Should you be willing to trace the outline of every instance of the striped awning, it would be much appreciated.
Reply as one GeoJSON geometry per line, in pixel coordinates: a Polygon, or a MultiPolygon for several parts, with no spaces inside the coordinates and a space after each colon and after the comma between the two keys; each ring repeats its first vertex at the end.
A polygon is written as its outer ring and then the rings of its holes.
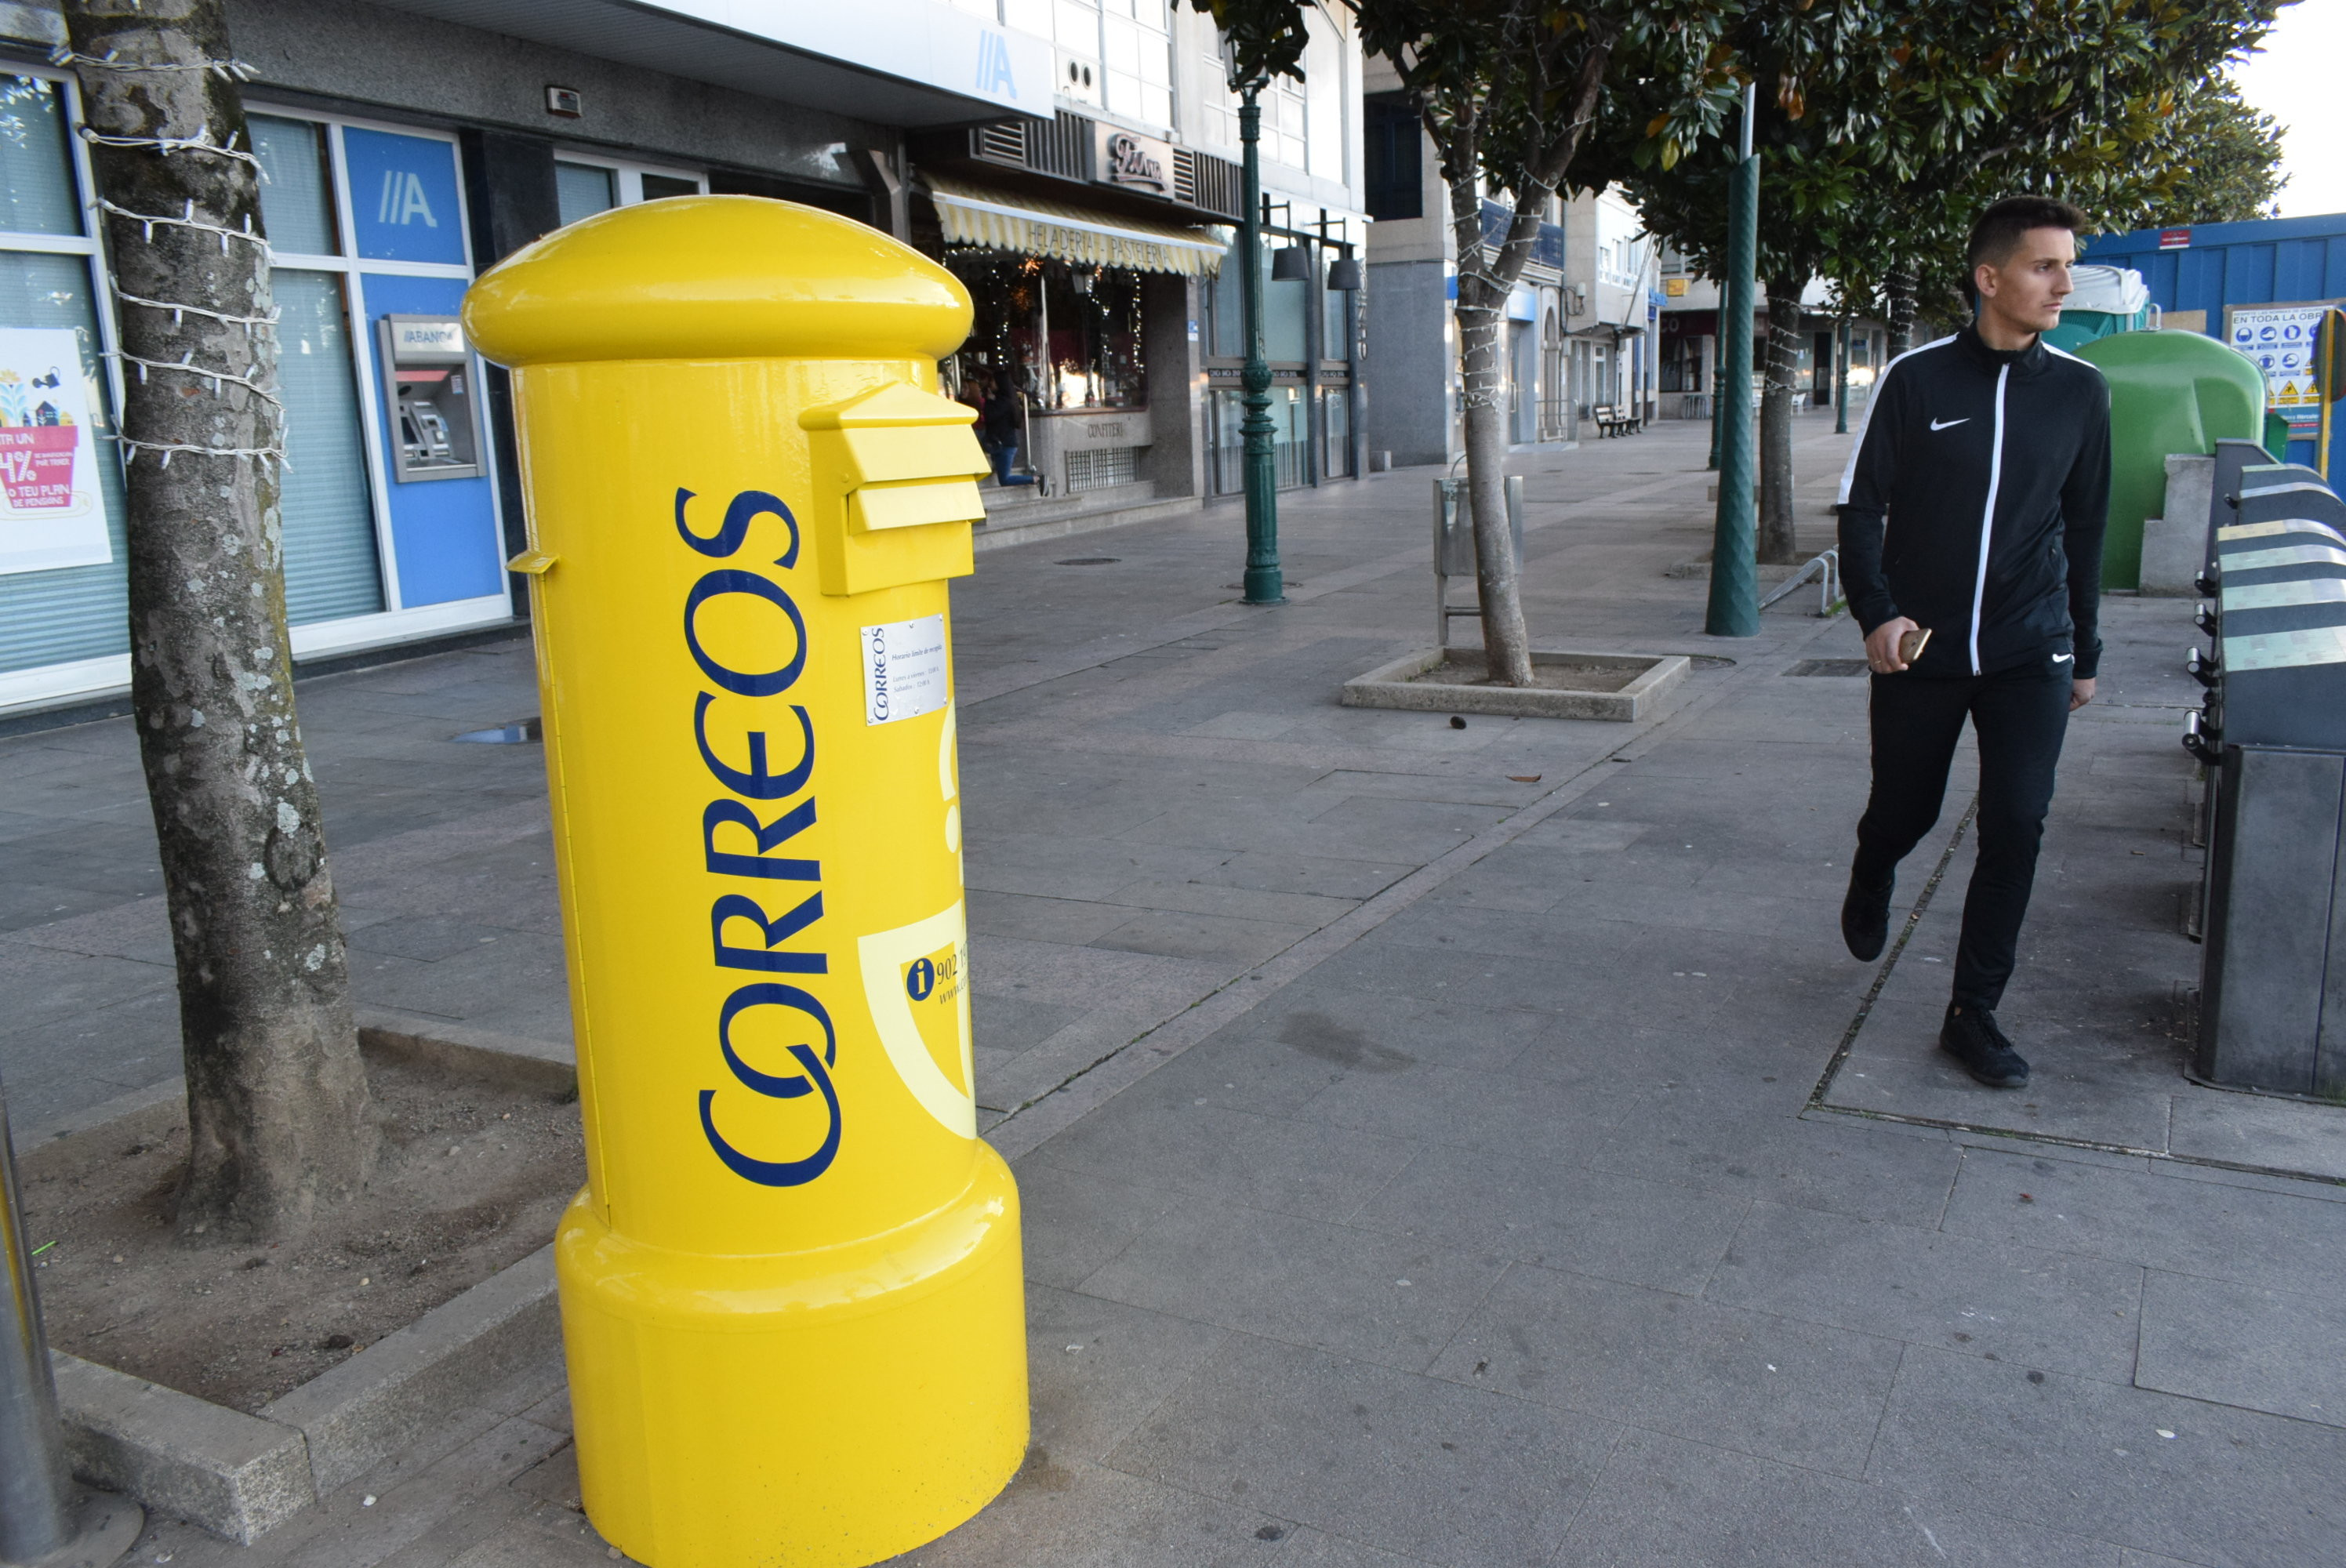
{"type": "Polygon", "coordinates": [[[1104,214],[1019,193],[1003,192],[933,174],[926,177],[947,242],[1047,257],[1076,263],[1197,276],[1217,272],[1229,242],[1219,229],[1155,223],[1104,214]]]}

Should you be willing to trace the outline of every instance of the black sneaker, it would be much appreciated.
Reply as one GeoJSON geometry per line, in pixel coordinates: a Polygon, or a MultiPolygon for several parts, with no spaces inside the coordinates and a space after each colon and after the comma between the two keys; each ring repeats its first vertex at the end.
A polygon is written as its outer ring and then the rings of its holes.
{"type": "Polygon", "coordinates": [[[1941,1047],[1957,1059],[1978,1083],[1994,1088],[2019,1088],[2028,1084],[2031,1068],[1999,1028],[1991,1011],[1959,1003],[1950,1004],[1940,1037],[1941,1047]]]}
{"type": "Polygon", "coordinates": [[[1880,957],[1886,944],[1891,905],[1895,885],[1894,876],[1875,891],[1862,887],[1853,871],[1841,911],[1841,928],[1847,948],[1857,960],[1870,962],[1880,957]]]}

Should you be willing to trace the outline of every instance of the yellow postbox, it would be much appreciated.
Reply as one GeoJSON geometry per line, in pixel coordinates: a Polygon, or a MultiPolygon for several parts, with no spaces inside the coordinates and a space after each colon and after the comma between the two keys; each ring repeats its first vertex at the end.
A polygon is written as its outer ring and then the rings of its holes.
{"type": "Polygon", "coordinates": [[[710,196],[620,209],[559,230],[484,274],[465,299],[466,331],[484,356],[512,368],[529,525],[536,645],[586,1145],[588,1185],[562,1218],[556,1251],[584,1501],[592,1522],[619,1549],[658,1568],[870,1563],[934,1538],[976,1512],[1015,1472],[1028,1435],[1018,1196],[1008,1167],[975,1134],[946,579],[968,573],[982,457],[966,408],[937,392],[936,360],[964,340],[970,300],[946,271],[886,236],[831,214],[763,199],[710,196]]]}

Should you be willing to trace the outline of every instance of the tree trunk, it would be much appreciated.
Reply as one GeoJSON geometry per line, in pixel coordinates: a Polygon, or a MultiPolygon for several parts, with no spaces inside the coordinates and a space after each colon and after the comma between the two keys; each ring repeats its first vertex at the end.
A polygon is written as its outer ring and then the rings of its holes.
{"type": "Polygon", "coordinates": [[[1888,359],[1911,351],[1916,309],[1917,280],[1912,271],[1902,266],[1890,271],[1885,281],[1887,303],[1886,346],[1888,359]]]}
{"type": "Polygon", "coordinates": [[[1792,454],[1793,417],[1801,391],[1798,383],[1798,351],[1803,320],[1800,297],[1805,280],[1779,278],[1769,281],[1760,449],[1760,491],[1756,553],[1760,563],[1790,564],[1798,558],[1792,454]]]}
{"type": "Polygon", "coordinates": [[[1504,507],[1505,413],[1502,382],[1502,318],[1513,279],[1496,276],[1482,252],[1480,199],[1471,177],[1451,182],[1454,229],[1461,256],[1455,311],[1462,349],[1467,479],[1474,539],[1487,677],[1500,684],[1527,687],[1533,679],[1528,635],[1521,606],[1519,571],[1504,507]]]}
{"type": "Polygon", "coordinates": [[[191,1146],[177,1216],[182,1239],[241,1240],[288,1236],[364,1184],[373,1148],[336,904],[327,869],[317,795],[296,722],[283,592],[280,507],[283,414],[273,392],[277,350],[254,158],[236,82],[224,67],[230,51],[220,0],[67,0],[66,16],[93,141],[92,151],[118,294],[127,391],[123,413],[133,707],[158,842],[178,968],[191,1146]]]}

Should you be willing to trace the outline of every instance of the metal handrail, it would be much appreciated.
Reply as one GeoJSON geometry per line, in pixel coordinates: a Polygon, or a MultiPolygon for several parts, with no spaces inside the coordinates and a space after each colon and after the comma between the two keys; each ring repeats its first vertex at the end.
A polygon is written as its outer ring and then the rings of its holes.
{"type": "Polygon", "coordinates": [[[1829,618],[1845,604],[1839,571],[1837,549],[1831,549],[1811,559],[1760,601],[1759,608],[1764,610],[1774,603],[1787,596],[1813,575],[1818,577],[1820,585],[1819,618],[1829,618]]]}

